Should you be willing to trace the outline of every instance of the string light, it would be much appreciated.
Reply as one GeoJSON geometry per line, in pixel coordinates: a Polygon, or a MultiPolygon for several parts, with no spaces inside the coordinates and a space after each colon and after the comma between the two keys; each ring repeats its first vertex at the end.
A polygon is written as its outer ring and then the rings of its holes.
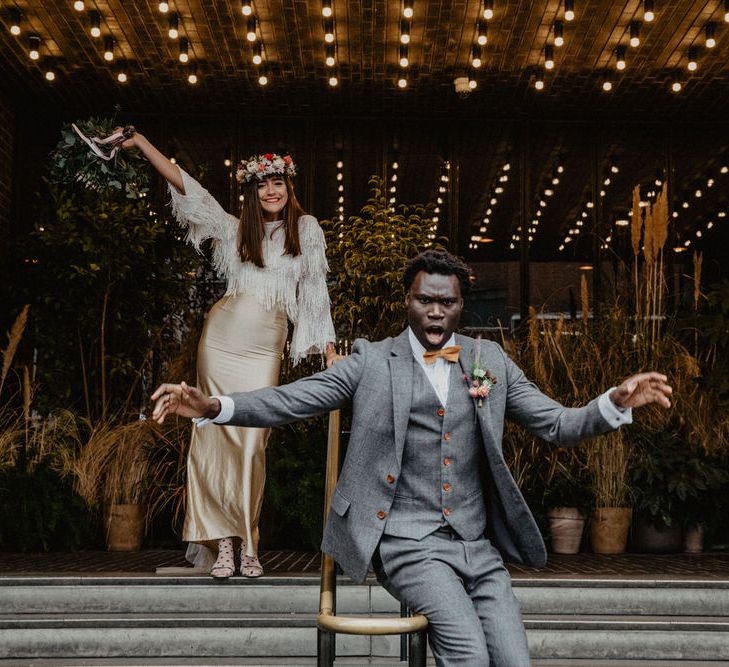
{"type": "Polygon", "coordinates": [[[9,10],[10,22],[9,30],[12,35],[17,36],[21,34],[21,15],[20,11],[15,8],[12,8],[9,10]]]}
{"type": "Polygon", "coordinates": [[[177,39],[179,35],[179,16],[178,12],[174,12],[169,16],[168,31],[168,37],[171,39],[177,39]]]}
{"type": "Polygon", "coordinates": [[[542,70],[538,70],[535,75],[534,85],[535,89],[539,91],[543,90],[544,86],[544,78],[542,70]]]}
{"type": "Polygon", "coordinates": [[[564,26],[563,22],[558,20],[554,24],[554,44],[557,48],[563,46],[564,42],[564,26]]]}
{"type": "Polygon", "coordinates": [[[162,13],[167,13],[169,10],[169,3],[165,1],[162,1],[158,3],[158,10],[162,13]]]}
{"type": "Polygon", "coordinates": [[[612,82],[609,77],[607,77],[603,80],[602,87],[603,91],[608,92],[612,90],[613,86],[612,82]]]}
{"type": "Polygon", "coordinates": [[[35,35],[31,35],[28,39],[29,43],[29,56],[31,60],[38,60],[40,56],[40,46],[41,42],[40,37],[35,35]]]}
{"type": "Polygon", "coordinates": [[[408,82],[407,78],[403,75],[401,75],[397,83],[398,87],[402,89],[406,88],[408,84],[408,82]]]}
{"type": "Polygon", "coordinates": [[[247,20],[247,31],[246,35],[247,41],[251,42],[255,42],[257,40],[256,27],[257,22],[255,16],[250,15],[247,20]]]}
{"type": "Polygon", "coordinates": [[[715,31],[715,24],[712,22],[705,24],[705,46],[710,49],[714,48],[716,46],[715,31]]]}
{"type": "Polygon", "coordinates": [[[187,79],[188,83],[192,85],[196,85],[199,81],[198,76],[197,69],[193,64],[188,71],[187,79]]]}
{"type": "Polygon", "coordinates": [[[486,20],[490,20],[494,17],[493,0],[485,0],[484,4],[483,17],[486,20]]]}
{"type": "Polygon", "coordinates": [[[626,50],[625,46],[621,45],[616,48],[616,69],[620,71],[624,70],[626,67],[626,50]]]}
{"type": "Polygon", "coordinates": [[[724,0],[724,21],[728,23],[729,23],[729,0],[724,0]]]}
{"type": "Polygon", "coordinates": [[[258,77],[258,81],[259,85],[264,86],[268,85],[269,81],[268,77],[264,74],[262,74],[258,77]]]}
{"type": "Polygon", "coordinates": [[[181,38],[179,42],[179,53],[178,57],[180,62],[185,63],[189,62],[189,43],[187,38],[181,38]]]}
{"type": "Polygon", "coordinates": [[[116,78],[119,83],[125,83],[128,81],[128,77],[126,69],[126,65],[123,61],[119,61],[116,66],[116,78]]]}
{"type": "Polygon", "coordinates": [[[488,29],[487,24],[483,21],[479,21],[477,28],[477,42],[479,46],[486,46],[488,39],[488,35],[487,33],[488,29]]]}
{"type": "Polygon", "coordinates": [[[413,4],[413,0],[404,0],[402,14],[404,18],[408,19],[412,18],[414,13],[413,4]]]}
{"type": "Polygon", "coordinates": [[[253,51],[252,60],[253,64],[258,66],[262,64],[263,60],[262,45],[258,42],[254,42],[252,45],[252,53],[253,51]]]}
{"type": "Polygon", "coordinates": [[[550,70],[554,69],[554,53],[552,45],[549,44],[544,47],[545,61],[544,65],[545,69],[550,70]]]}
{"type": "Polygon", "coordinates": [[[399,63],[400,67],[405,68],[409,67],[408,47],[405,45],[400,45],[399,50],[399,58],[400,56],[399,63]]]}
{"type": "Polygon", "coordinates": [[[85,4],[83,0],[75,0],[73,6],[76,11],[80,12],[84,11],[85,8],[85,4]]]}
{"type": "Polygon", "coordinates": [[[638,47],[640,44],[640,23],[636,21],[632,21],[630,25],[630,46],[634,48],[638,47]]]}
{"type": "Polygon", "coordinates": [[[335,54],[335,46],[332,44],[327,44],[325,51],[325,63],[327,67],[334,67],[336,63],[335,54]]]}
{"type": "Polygon", "coordinates": [[[333,75],[329,77],[328,82],[330,86],[331,87],[335,87],[339,84],[337,76],[333,75]]]}
{"type": "Polygon", "coordinates": [[[55,81],[56,77],[55,71],[51,68],[50,68],[48,69],[47,69],[44,76],[47,81],[51,82],[55,81]]]}
{"type": "Polygon", "coordinates": [[[405,45],[409,44],[410,40],[410,22],[404,19],[400,23],[401,30],[400,39],[401,44],[405,44],[405,45]]]}
{"type": "Polygon", "coordinates": [[[98,38],[101,36],[101,30],[100,26],[101,18],[99,12],[95,11],[91,11],[89,14],[90,30],[91,37],[98,38]]]}
{"type": "Polygon", "coordinates": [[[114,58],[114,41],[112,37],[108,36],[104,38],[104,60],[111,62],[114,58]]]}
{"type": "Polygon", "coordinates": [[[242,15],[247,17],[251,15],[253,12],[251,0],[241,0],[241,9],[242,15]]]}
{"type": "Polygon", "coordinates": [[[574,6],[574,0],[565,0],[565,10],[564,17],[566,21],[573,21],[575,17],[574,6]]]}
{"type": "Polygon", "coordinates": [[[481,55],[481,47],[475,44],[472,49],[472,59],[471,63],[472,67],[476,68],[480,68],[482,64],[481,55]]]}
{"type": "Polygon", "coordinates": [[[645,22],[652,22],[655,17],[654,8],[654,4],[653,0],[644,0],[644,13],[643,17],[645,22]]]}
{"type": "Polygon", "coordinates": [[[682,82],[678,80],[674,80],[671,85],[671,88],[672,92],[677,93],[681,91],[682,89],[682,82]]]}
{"type": "Polygon", "coordinates": [[[688,51],[688,56],[687,69],[692,72],[697,70],[698,66],[697,59],[697,52],[695,47],[690,47],[688,51]]]}

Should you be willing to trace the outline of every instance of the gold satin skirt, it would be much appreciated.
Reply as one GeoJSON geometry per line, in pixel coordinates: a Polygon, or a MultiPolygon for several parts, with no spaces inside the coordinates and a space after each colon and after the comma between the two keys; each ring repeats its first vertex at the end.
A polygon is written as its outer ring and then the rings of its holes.
{"type": "MultiPolygon", "coordinates": [[[[187,466],[187,506],[183,535],[184,541],[200,543],[213,542],[227,536],[240,537],[250,553],[258,553],[259,532],[258,527],[265,483],[265,450],[270,432],[269,428],[244,428],[209,424],[200,428],[193,428],[187,466]]],[[[197,386],[207,395],[219,395],[242,391],[249,391],[278,384],[281,358],[288,332],[286,312],[279,308],[267,310],[249,295],[224,296],[209,312],[198,347],[197,362],[197,386]]]]}

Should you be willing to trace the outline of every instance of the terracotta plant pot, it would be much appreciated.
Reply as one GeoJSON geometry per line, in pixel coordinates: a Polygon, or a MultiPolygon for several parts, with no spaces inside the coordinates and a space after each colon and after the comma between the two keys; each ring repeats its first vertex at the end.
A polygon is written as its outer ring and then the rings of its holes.
{"type": "Polygon", "coordinates": [[[632,513],[632,508],[626,507],[605,507],[596,508],[591,521],[591,539],[593,552],[600,554],[620,554],[625,552],[632,513]]]}
{"type": "Polygon", "coordinates": [[[575,554],[579,552],[586,517],[575,508],[571,507],[556,507],[549,509],[547,515],[549,520],[552,552],[558,554],[575,554]]]}
{"type": "Polygon", "coordinates": [[[704,546],[704,524],[694,524],[689,526],[685,529],[683,541],[683,551],[686,553],[702,553],[704,546]]]}
{"type": "Polygon", "coordinates": [[[681,550],[682,544],[682,535],[680,526],[667,526],[663,525],[657,526],[650,522],[639,522],[634,528],[632,545],[635,551],[643,553],[675,553],[681,550]]]}
{"type": "Polygon", "coordinates": [[[141,549],[144,532],[144,512],[141,504],[115,504],[110,507],[107,520],[106,540],[108,551],[137,551],[141,549]]]}

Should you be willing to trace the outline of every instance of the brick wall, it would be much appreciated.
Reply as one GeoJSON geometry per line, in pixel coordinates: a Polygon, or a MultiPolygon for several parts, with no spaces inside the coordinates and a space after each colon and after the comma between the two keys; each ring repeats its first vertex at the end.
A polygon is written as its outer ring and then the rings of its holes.
{"type": "MultiPolygon", "coordinates": [[[[580,310],[580,278],[583,273],[587,276],[588,293],[592,291],[592,272],[579,269],[582,263],[576,262],[531,262],[530,267],[530,304],[540,310],[543,306],[546,311],[558,311],[569,312],[572,307],[580,310]]],[[[497,291],[505,295],[505,309],[504,316],[508,319],[520,312],[520,286],[519,261],[511,262],[492,262],[471,264],[477,279],[476,284],[477,289],[497,291]]]]}
{"type": "Polygon", "coordinates": [[[6,235],[10,225],[13,188],[13,181],[15,146],[14,136],[15,132],[15,111],[10,105],[0,98],[0,236],[6,235]]]}

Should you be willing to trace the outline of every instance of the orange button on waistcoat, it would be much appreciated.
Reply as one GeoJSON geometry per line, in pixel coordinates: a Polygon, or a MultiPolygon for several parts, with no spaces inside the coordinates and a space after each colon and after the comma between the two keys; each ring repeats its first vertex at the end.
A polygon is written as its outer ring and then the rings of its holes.
{"type": "Polygon", "coordinates": [[[390,474],[388,474],[386,478],[386,481],[390,484],[392,484],[395,480],[394,476],[390,474]]]}
{"type": "Polygon", "coordinates": [[[386,515],[384,511],[381,510],[377,512],[377,517],[382,520],[383,519],[384,519],[386,515]]]}
{"type": "Polygon", "coordinates": [[[446,457],[445,459],[444,457],[443,464],[446,466],[450,465],[450,458],[446,457]]]}
{"type": "Polygon", "coordinates": [[[439,408],[437,411],[437,415],[443,417],[445,413],[445,411],[443,408],[439,408]]]}
{"type": "Polygon", "coordinates": [[[451,435],[450,432],[446,432],[443,437],[445,438],[443,439],[447,441],[450,440],[451,435]]]}
{"type": "Polygon", "coordinates": [[[444,483],[442,486],[443,490],[445,491],[449,491],[451,487],[449,483],[444,483]]]}
{"type": "Polygon", "coordinates": [[[444,508],[443,511],[444,516],[449,516],[450,512],[449,508],[444,508]]]}

